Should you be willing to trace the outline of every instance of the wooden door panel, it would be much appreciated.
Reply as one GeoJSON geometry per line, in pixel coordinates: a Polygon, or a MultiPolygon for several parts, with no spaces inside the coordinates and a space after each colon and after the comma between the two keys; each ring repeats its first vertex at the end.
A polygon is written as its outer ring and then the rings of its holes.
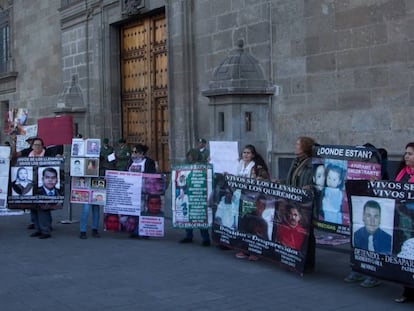
{"type": "Polygon", "coordinates": [[[165,14],[148,17],[126,26],[121,29],[121,43],[122,103],[123,135],[129,144],[143,143],[149,146],[149,151],[148,155],[159,163],[160,171],[166,172],[170,170],[169,155],[168,105],[167,92],[167,59],[165,14]]]}

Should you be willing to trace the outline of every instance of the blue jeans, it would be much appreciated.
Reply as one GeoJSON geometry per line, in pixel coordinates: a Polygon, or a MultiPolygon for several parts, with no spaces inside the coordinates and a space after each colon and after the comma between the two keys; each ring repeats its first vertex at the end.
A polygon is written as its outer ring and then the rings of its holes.
{"type": "MultiPolygon", "coordinates": [[[[203,242],[210,242],[210,238],[208,229],[200,229],[200,233],[203,242]]],[[[192,241],[193,237],[193,229],[185,229],[186,233],[186,238],[191,239],[192,241]]]]}
{"type": "Polygon", "coordinates": [[[99,205],[84,204],[82,210],[82,212],[80,220],[80,232],[86,232],[87,230],[88,217],[89,215],[90,209],[92,206],[92,229],[94,230],[98,230],[99,226],[99,220],[100,214],[99,205]]]}

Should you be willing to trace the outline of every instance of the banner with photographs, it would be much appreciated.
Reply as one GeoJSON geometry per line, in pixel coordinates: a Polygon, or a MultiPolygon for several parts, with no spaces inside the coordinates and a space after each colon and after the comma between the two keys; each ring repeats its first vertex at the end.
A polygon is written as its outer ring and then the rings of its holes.
{"type": "Polygon", "coordinates": [[[9,208],[22,208],[26,209],[30,208],[35,204],[41,204],[43,208],[52,209],[59,209],[63,207],[64,197],[64,159],[51,157],[35,157],[31,158],[18,158],[16,164],[11,167],[10,180],[10,185],[8,197],[9,208]]]}
{"type": "Polygon", "coordinates": [[[225,181],[213,196],[217,206],[214,213],[213,230],[213,240],[221,245],[248,252],[251,254],[275,261],[288,268],[299,273],[303,273],[308,246],[309,234],[312,218],[313,191],[306,190],[268,181],[231,175],[224,175],[225,181]]]}
{"type": "Polygon", "coordinates": [[[350,215],[347,196],[345,189],[345,182],[348,180],[377,180],[381,178],[381,172],[380,155],[376,148],[332,145],[321,145],[314,147],[313,153],[314,175],[313,181],[315,188],[315,198],[314,221],[315,228],[324,231],[345,235],[350,235],[350,215]]]}
{"type": "Polygon", "coordinates": [[[22,211],[11,210],[7,208],[7,200],[9,180],[10,162],[10,154],[11,150],[9,146],[0,146],[0,216],[20,215],[24,212],[22,211]]]}
{"type": "Polygon", "coordinates": [[[71,150],[70,171],[70,175],[78,177],[93,177],[99,176],[99,160],[101,144],[100,139],[80,139],[76,138],[72,140],[71,150]]]}
{"type": "Polygon", "coordinates": [[[16,151],[22,151],[22,150],[30,147],[30,146],[26,140],[37,136],[37,125],[28,125],[26,126],[22,126],[23,131],[21,131],[22,134],[17,135],[16,138],[16,151]]]}
{"type": "Polygon", "coordinates": [[[108,231],[119,231],[133,233],[137,235],[146,236],[160,237],[164,236],[164,213],[165,203],[166,178],[165,174],[149,174],[106,170],[107,196],[106,203],[104,210],[105,215],[104,220],[104,229],[108,231]]]}
{"type": "Polygon", "coordinates": [[[372,276],[406,284],[410,286],[414,286],[414,208],[414,184],[389,181],[365,181],[346,181],[346,188],[351,209],[351,221],[352,244],[351,263],[352,269],[372,276]]]}
{"type": "Polygon", "coordinates": [[[73,203],[85,204],[106,205],[106,182],[104,177],[72,177],[70,202],[73,203]]]}
{"type": "Polygon", "coordinates": [[[27,125],[26,124],[28,117],[28,110],[23,108],[14,108],[16,109],[11,109],[6,113],[4,123],[4,134],[7,135],[24,135],[25,131],[22,126],[27,125]]]}
{"type": "Polygon", "coordinates": [[[205,229],[211,227],[212,217],[210,209],[208,207],[208,199],[212,191],[212,176],[213,174],[212,165],[204,164],[189,164],[176,166],[172,170],[172,216],[173,227],[178,228],[203,228],[205,229]]]}

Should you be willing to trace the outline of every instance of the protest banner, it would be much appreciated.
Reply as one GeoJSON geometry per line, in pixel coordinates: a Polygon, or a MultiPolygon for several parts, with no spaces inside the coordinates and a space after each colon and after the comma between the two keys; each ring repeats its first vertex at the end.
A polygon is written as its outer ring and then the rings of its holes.
{"type": "Polygon", "coordinates": [[[73,135],[73,117],[68,115],[64,116],[61,116],[44,118],[38,119],[37,123],[38,127],[38,136],[42,138],[44,142],[45,146],[56,145],[60,145],[71,144],[73,135]]]}
{"type": "Polygon", "coordinates": [[[97,205],[105,205],[106,201],[106,182],[104,177],[72,177],[70,202],[73,203],[94,204],[97,205]]]}
{"type": "MultiPolygon", "coordinates": [[[[116,215],[119,226],[111,226],[118,229],[110,231],[136,232],[138,235],[159,237],[164,236],[164,200],[166,185],[166,178],[165,174],[149,174],[106,170],[106,183],[107,191],[106,204],[104,208],[105,218],[109,221],[113,222],[116,215]],[[111,218],[107,215],[113,215],[111,218]]],[[[104,225],[107,230],[105,221],[104,225]]]]}
{"type": "Polygon", "coordinates": [[[7,135],[25,135],[25,131],[23,127],[26,123],[28,118],[28,110],[24,108],[13,108],[15,109],[11,109],[6,113],[4,121],[4,134],[7,135]]]}
{"type": "Polygon", "coordinates": [[[314,147],[313,152],[314,176],[313,180],[315,189],[315,199],[314,222],[315,228],[324,231],[331,232],[343,235],[349,235],[350,223],[350,218],[347,195],[345,189],[345,182],[348,180],[378,180],[381,176],[381,171],[380,156],[378,152],[375,148],[352,146],[328,145],[321,145],[314,147]]]}
{"type": "Polygon", "coordinates": [[[214,212],[213,229],[213,240],[217,243],[232,248],[248,252],[254,255],[274,261],[289,269],[303,274],[311,225],[313,195],[312,191],[263,180],[231,175],[225,175],[226,184],[222,188],[221,194],[216,196],[217,207],[214,212]]]}
{"type": "Polygon", "coordinates": [[[221,173],[236,174],[239,161],[238,141],[209,141],[210,151],[210,162],[213,166],[215,173],[221,173]]]}
{"type": "Polygon", "coordinates": [[[174,228],[200,228],[205,229],[211,227],[211,216],[209,220],[208,198],[212,192],[212,165],[206,164],[187,164],[174,166],[172,173],[172,219],[174,228]]]}
{"type": "Polygon", "coordinates": [[[7,201],[9,181],[10,161],[10,153],[11,151],[9,146],[0,146],[0,216],[20,215],[24,212],[21,210],[10,210],[7,206],[7,201]]]}
{"type": "Polygon", "coordinates": [[[10,188],[8,197],[9,209],[18,209],[22,208],[26,209],[34,207],[37,203],[45,206],[49,209],[59,209],[63,207],[64,197],[64,159],[52,157],[31,157],[29,158],[18,158],[15,165],[11,167],[10,182],[10,188]]]}
{"type": "Polygon", "coordinates": [[[391,181],[374,181],[364,180],[362,181],[346,181],[346,189],[351,209],[351,226],[352,242],[351,265],[353,270],[362,272],[364,274],[405,284],[414,287],[414,230],[413,226],[414,220],[414,183],[402,183],[391,181]]]}
{"type": "Polygon", "coordinates": [[[29,138],[38,136],[37,135],[37,125],[28,125],[22,127],[24,131],[22,132],[25,134],[18,134],[16,137],[16,150],[17,152],[21,151],[26,148],[28,148],[31,146],[25,141],[29,138]]]}

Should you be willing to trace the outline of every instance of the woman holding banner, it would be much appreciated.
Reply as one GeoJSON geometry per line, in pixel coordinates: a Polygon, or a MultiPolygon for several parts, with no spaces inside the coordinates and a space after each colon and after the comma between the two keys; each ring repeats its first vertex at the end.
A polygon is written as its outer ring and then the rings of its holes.
{"type": "MultiPolygon", "coordinates": [[[[146,154],[149,148],[148,146],[142,144],[138,144],[133,147],[131,158],[132,162],[127,170],[131,172],[150,173],[156,173],[156,168],[155,161],[150,158],[146,156],[146,154]]],[[[141,238],[139,234],[139,217],[138,219],[138,223],[135,230],[130,234],[130,238],[137,239],[141,238]]],[[[141,236],[147,239],[150,237],[145,236],[141,236]]]]}
{"type": "MultiPolygon", "coordinates": [[[[288,185],[300,188],[304,188],[309,190],[313,190],[313,178],[314,174],[312,160],[312,151],[313,147],[316,143],[313,138],[303,136],[296,139],[295,150],[295,155],[296,157],[289,170],[286,182],[288,185]]],[[[309,241],[305,263],[305,272],[313,272],[315,265],[315,255],[316,243],[312,224],[309,230],[309,241]]]]}
{"type": "MultiPolygon", "coordinates": [[[[406,145],[404,157],[400,165],[400,169],[395,179],[397,182],[410,183],[414,183],[414,142],[411,142],[406,145]]],[[[404,290],[401,296],[395,299],[395,302],[400,303],[404,303],[408,301],[414,301],[414,287],[404,286],[404,290]]]]}
{"type": "MultiPolygon", "coordinates": [[[[270,177],[267,166],[261,155],[257,153],[256,148],[252,145],[246,145],[243,149],[242,154],[242,158],[239,163],[237,170],[237,175],[240,176],[261,179],[269,179],[270,177]]],[[[240,259],[248,258],[249,261],[257,261],[258,257],[245,251],[241,251],[234,256],[240,259]]],[[[256,209],[254,212],[254,216],[258,219],[262,218],[261,212],[262,214],[263,209],[257,207],[262,205],[261,200],[259,200],[255,203],[257,203],[256,209]]],[[[262,223],[265,223],[264,218],[262,223]]]]}

